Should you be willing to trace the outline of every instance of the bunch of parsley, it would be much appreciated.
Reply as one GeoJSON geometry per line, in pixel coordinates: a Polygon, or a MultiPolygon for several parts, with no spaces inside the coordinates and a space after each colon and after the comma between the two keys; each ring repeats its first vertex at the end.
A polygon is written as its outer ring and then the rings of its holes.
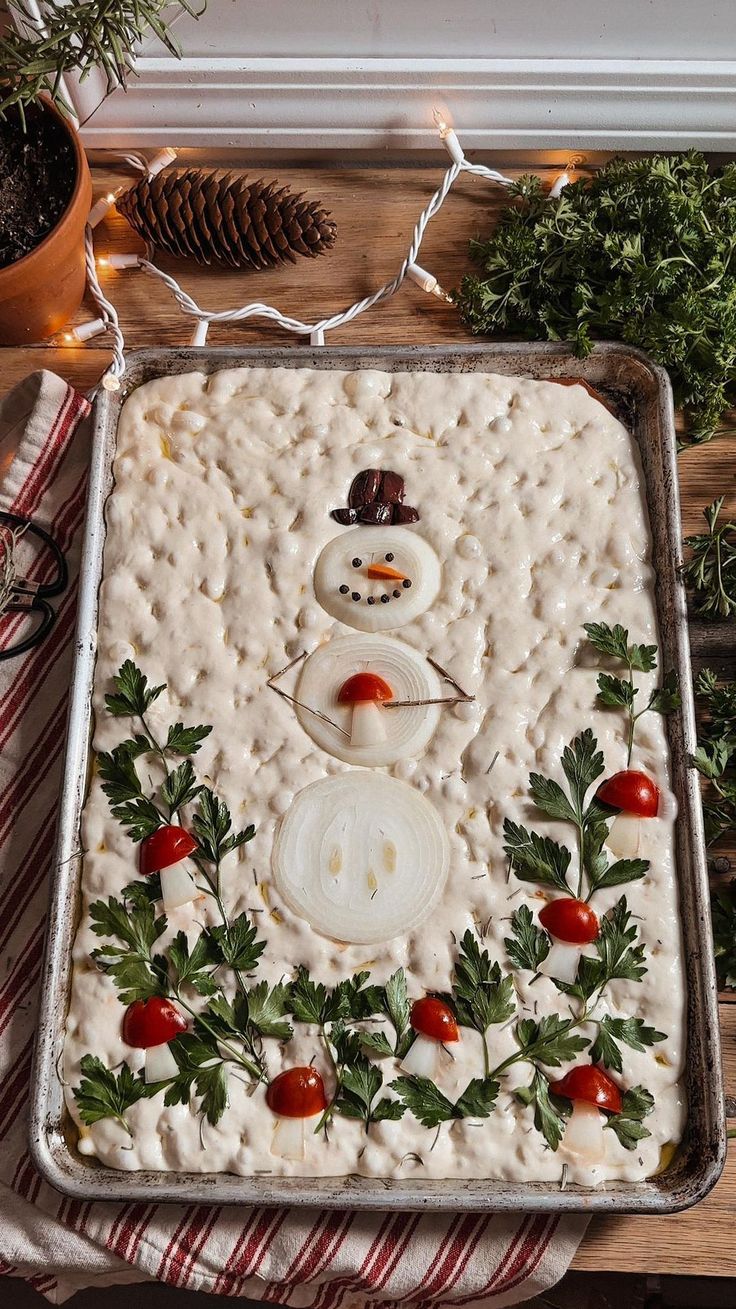
{"type": "Polygon", "coordinates": [[[703,155],[693,151],[682,155],[631,160],[613,159],[591,178],[567,185],[557,200],[547,196],[538,177],[524,176],[508,189],[513,199],[488,241],[474,243],[473,252],[484,272],[464,278],[458,297],[462,317],[474,333],[570,341],[582,357],[592,351],[594,339],[618,339],[640,347],[670,371],[677,403],[688,411],[692,441],[708,440],[714,433],[722,413],[736,395],[736,163],[711,172],[703,155]]]}

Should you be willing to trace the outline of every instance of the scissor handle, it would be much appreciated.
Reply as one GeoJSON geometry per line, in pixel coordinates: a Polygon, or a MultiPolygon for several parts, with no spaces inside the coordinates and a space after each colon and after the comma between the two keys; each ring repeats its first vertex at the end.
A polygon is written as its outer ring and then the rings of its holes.
{"type": "Polygon", "coordinates": [[[0,511],[0,523],[13,527],[22,528],[24,532],[35,536],[46,546],[51,553],[56,563],[58,571],[56,579],[48,583],[43,583],[38,586],[36,594],[42,597],[50,597],[58,595],[66,588],[68,581],[68,570],[65,557],[54,538],[43,528],[24,516],[15,514],[9,511],[0,511]]]}
{"type": "Polygon", "coordinates": [[[22,655],[43,640],[52,627],[55,617],[54,611],[49,603],[43,598],[36,597],[31,605],[16,604],[12,603],[5,609],[4,613],[19,612],[25,615],[33,614],[40,615],[40,619],[29,635],[18,644],[6,649],[0,649],[0,661],[22,655]]]}

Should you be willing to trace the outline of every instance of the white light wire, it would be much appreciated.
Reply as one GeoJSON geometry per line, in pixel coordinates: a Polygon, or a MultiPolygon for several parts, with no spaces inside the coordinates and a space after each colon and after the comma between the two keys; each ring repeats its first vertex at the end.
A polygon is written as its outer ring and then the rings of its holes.
{"type": "MultiPolygon", "coordinates": [[[[201,308],[173,277],[157,267],[150,258],[150,250],[140,257],[139,266],[145,273],[160,280],[171,292],[183,313],[203,324],[244,321],[255,317],[264,318],[297,335],[309,336],[313,344],[324,344],[324,333],[348,323],[376,304],[393,296],[401,287],[411,266],[415,264],[428,224],[440,209],[459,175],[464,171],[508,187],[513,179],[483,165],[470,163],[463,154],[459,160],[453,160],[441,183],[420,215],[414,229],[409,250],[396,275],[375,292],[331,316],[310,324],[283,314],[273,306],[254,302],[236,309],[215,311],[201,308]]],[[[108,389],[116,390],[125,370],[124,339],[114,307],[103,292],[98,279],[93,250],[92,229],[88,226],[86,232],[86,269],[91,293],[113,339],[113,362],[102,384],[108,389]]],[[[126,156],[127,161],[133,163],[133,156],[126,156]]]]}

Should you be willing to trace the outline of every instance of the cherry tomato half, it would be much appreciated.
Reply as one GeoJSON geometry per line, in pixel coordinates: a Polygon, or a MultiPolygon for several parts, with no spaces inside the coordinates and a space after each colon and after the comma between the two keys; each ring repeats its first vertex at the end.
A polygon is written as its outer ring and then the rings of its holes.
{"type": "Polygon", "coordinates": [[[341,687],[338,694],[338,704],[352,704],[370,702],[374,703],[387,701],[393,699],[393,692],[390,686],[383,678],[376,674],[368,671],[364,671],[355,674],[346,680],[341,687]]]}
{"type": "Polygon", "coordinates": [[[269,1085],[266,1092],[266,1102],[273,1112],[284,1117],[295,1118],[307,1118],[322,1112],[327,1108],[328,1103],[322,1078],[319,1072],[311,1066],[297,1066],[288,1069],[278,1075],[269,1085]]]}
{"type": "Polygon", "coordinates": [[[574,1068],[558,1081],[550,1085],[554,1093],[574,1101],[583,1101],[611,1113],[620,1113],[622,1106],[622,1096],[619,1087],[603,1070],[592,1064],[585,1064],[574,1068]]]}
{"type": "Polygon", "coordinates": [[[603,782],[597,792],[597,798],[610,807],[645,818],[656,817],[659,809],[660,793],[654,782],[644,772],[629,769],[618,773],[603,782]]]}
{"type": "Polygon", "coordinates": [[[141,843],[139,861],[140,872],[144,875],[149,875],[175,864],[192,853],[197,847],[196,841],[189,832],[177,825],[162,825],[141,843]]]}
{"type": "Polygon", "coordinates": [[[550,902],[540,911],[539,918],[542,925],[557,939],[567,943],[584,945],[596,940],[599,934],[599,924],[597,916],[586,902],[573,898],[559,898],[550,902]]]}
{"type": "Polygon", "coordinates": [[[413,1003],[409,1022],[415,1031],[445,1044],[459,1041],[459,1033],[456,1018],[447,1004],[436,997],[425,997],[413,1003]]]}
{"type": "Polygon", "coordinates": [[[163,997],[154,996],[145,1001],[137,1000],[128,1007],[124,1015],[122,1033],[125,1042],[133,1047],[146,1049],[167,1043],[187,1029],[187,1020],[171,1001],[163,997]]]}

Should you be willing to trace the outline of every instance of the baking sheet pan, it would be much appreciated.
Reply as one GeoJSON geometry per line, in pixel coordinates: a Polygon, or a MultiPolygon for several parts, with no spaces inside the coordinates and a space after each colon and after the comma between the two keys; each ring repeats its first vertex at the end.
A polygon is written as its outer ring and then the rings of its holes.
{"type": "Polygon", "coordinates": [[[100,392],[95,404],[91,466],[68,731],[31,1098],[31,1152],[37,1169],[58,1190],[80,1199],[262,1205],[315,1205],[320,1207],[407,1210],[670,1213],[697,1203],[716,1183],[726,1158],[716,985],[711,947],[709,897],[698,775],[687,764],[696,741],[685,593],[679,574],[681,537],[672,400],[668,376],[638,351],[615,343],[601,343],[587,359],[579,360],[560,344],[517,343],[456,347],[189,349],[146,350],[130,355],[121,393],[100,392]],[[688,983],[686,1085],[689,1109],[686,1135],[672,1164],[662,1175],[644,1182],[617,1182],[596,1190],[547,1183],[497,1180],[401,1180],[358,1177],[314,1179],[112,1170],[76,1152],[76,1129],[65,1107],[59,1070],[71,977],[71,955],[77,920],[81,869],[80,818],[86,794],[92,725],[91,698],[95,661],[98,592],[103,562],[105,503],[111,489],[119,407],[135,388],[154,377],[199,370],[207,373],[242,366],[493,372],[535,378],[577,378],[602,391],[638,441],[645,475],[657,582],[657,605],[663,665],[677,669],[683,694],[683,710],[667,719],[672,762],[672,781],[679,807],[676,842],[683,937],[683,966],[688,983]]]}

